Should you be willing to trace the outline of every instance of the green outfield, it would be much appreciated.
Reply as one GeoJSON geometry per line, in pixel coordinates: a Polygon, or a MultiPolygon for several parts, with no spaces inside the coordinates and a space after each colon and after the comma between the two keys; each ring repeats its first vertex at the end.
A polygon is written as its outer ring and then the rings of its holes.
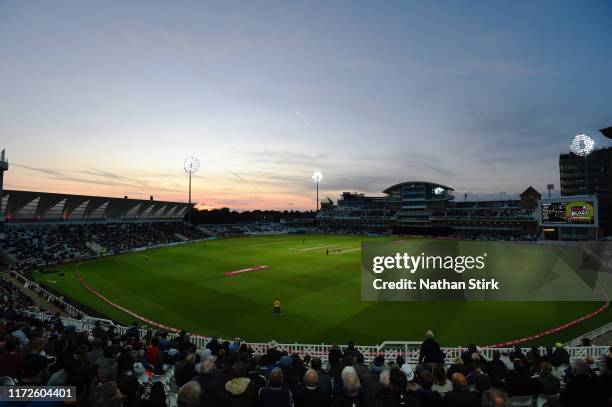
{"type": "MultiPolygon", "coordinates": [[[[280,235],[226,239],[150,250],[83,263],[78,267],[82,277],[93,288],[114,302],[152,320],[203,335],[217,334],[225,338],[237,336],[253,342],[275,339],[281,342],[322,343],[354,341],[361,344],[376,344],[386,340],[421,340],[426,329],[432,329],[443,345],[488,344],[526,336],[560,325],[597,309],[602,303],[586,302],[361,302],[360,297],[360,244],[363,240],[380,238],[316,235],[280,235]],[[223,273],[264,265],[269,268],[229,276],[223,273]],[[273,300],[280,297],[283,316],[273,316],[273,300]]],[[[35,274],[37,280],[122,322],[129,323],[134,319],[109,305],[85,289],[76,278],[74,265],[65,265],[60,269],[64,276],[57,273],[35,274]]],[[[548,343],[572,338],[612,320],[612,310],[608,310],[561,333],[542,339],[537,343],[548,343]]],[[[529,258],[517,252],[517,261],[524,262],[523,272],[529,272],[529,258]]],[[[505,245],[502,250],[520,250],[519,246],[505,245]]]]}

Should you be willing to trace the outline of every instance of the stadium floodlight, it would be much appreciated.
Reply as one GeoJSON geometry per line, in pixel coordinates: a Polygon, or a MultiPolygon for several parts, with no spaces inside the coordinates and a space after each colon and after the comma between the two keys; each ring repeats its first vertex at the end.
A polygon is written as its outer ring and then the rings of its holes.
{"type": "Polygon", "coordinates": [[[579,133],[572,138],[570,142],[570,151],[578,156],[585,157],[585,185],[586,193],[588,194],[589,183],[588,182],[588,157],[592,152],[594,148],[595,143],[593,139],[588,135],[583,133],[579,133]]]}
{"type": "Polygon", "coordinates": [[[200,163],[199,159],[193,156],[189,156],[191,157],[186,158],[184,162],[184,169],[189,175],[189,196],[188,217],[188,221],[191,225],[191,214],[192,210],[191,205],[192,205],[191,196],[191,180],[192,174],[198,171],[200,167],[200,163]]]}
{"type": "Polygon", "coordinates": [[[586,134],[582,133],[576,135],[571,139],[570,144],[570,151],[579,156],[585,157],[589,155],[593,151],[595,143],[593,139],[586,134]]]}
{"type": "Polygon", "coordinates": [[[318,170],[313,173],[312,178],[314,182],[315,180],[316,186],[316,210],[318,213],[319,209],[319,183],[322,179],[323,178],[323,174],[319,171],[318,170]]]}

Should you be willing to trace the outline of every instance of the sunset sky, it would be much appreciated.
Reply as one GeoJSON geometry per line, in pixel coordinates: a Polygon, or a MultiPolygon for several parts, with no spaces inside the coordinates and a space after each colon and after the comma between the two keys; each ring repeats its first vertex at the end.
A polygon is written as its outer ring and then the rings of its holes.
{"type": "Polygon", "coordinates": [[[5,178],[5,188],[100,195],[142,197],[187,201],[187,175],[181,170],[186,156],[197,155],[203,164],[193,180],[194,196],[200,207],[229,207],[233,209],[313,209],[314,200],[313,170],[324,172],[320,195],[335,198],[345,189],[377,194],[396,182],[412,180],[434,181],[454,187],[459,201],[467,191],[474,200],[518,194],[530,184],[542,191],[549,182],[559,186],[558,154],[567,151],[569,138],[580,131],[592,135],[598,147],[612,145],[597,130],[612,124],[612,1],[437,1],[249,1],[190,2],[146,1],[4,1],[0,2],[0,148],[6,148],[11,167],[5,178]]]}

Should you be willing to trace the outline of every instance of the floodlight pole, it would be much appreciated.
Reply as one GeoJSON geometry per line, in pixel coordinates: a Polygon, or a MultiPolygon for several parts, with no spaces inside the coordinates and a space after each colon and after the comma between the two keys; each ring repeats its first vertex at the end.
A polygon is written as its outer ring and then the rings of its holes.
{"type": "Polygon", "coordinates": [[[192,174],[193,173],[189,172],[189,197],[188,216],[188,222],[191,226],[192,222],[192,206],[191,208],[192,202],[191,191],[191,187],[192,181],[191,183],[192,174]]]}
{"type": "Polygon", "coordinates": [[[588,178],[588,155],[589,154],[585,155],[585,180],[586,192],[588,196],[589,181],[588,178]]]}
{"type": "Polygon", "coordinates": [[[186,159],[184,163],[184,169],[189,175],[189,192],[188,221],[191,226],[192,223],[192,174],[200,169],[200,161],[195,157],[191,156],[186,159]]]}
{"type": "Polygon", "coordinates": [[[316,184],[316,211],[318,214],[319,208],[319,182],[317,179],[316,184]]]}
{"type": "Polygon", "coordinates": [[[9,162],[6,156],[4,148],[0,153],[0,216],[2,216],[0,219],[0,233],[4,232],[3,231],[6,213],[2,213],[1,208],[3,192],[3,186],[4,172],[9,169],[9,162]]]}

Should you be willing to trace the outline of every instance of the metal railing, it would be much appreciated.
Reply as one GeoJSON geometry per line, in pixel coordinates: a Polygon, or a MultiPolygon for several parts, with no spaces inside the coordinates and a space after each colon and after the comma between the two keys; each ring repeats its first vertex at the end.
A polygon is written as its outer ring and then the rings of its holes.
{"type": "Polygon", "coordinates": [[[610,322],[605,325],[601,327],[595,329],[585,334],[573,339],[569,341],[564,345],[568,346],[578,346],[582,343],[582,339],[585,338],[592,340],[612,332],[612,322],[610,322]]]}
{"type": "Polygon", "coordinates": [[[59,303],[67,314],[73,317],[82,318],[82,320],[94,321],[98,320],[107,325],[114,325],[112,321],[108,319],[96,318],[90,316],[67,302],[62,298],[50,292],[37,283],[30,280],[21,274],[19,273],[11,272],[10,274],[15,278],[24,284],[24,287],[32,289],[36,293],[44,298],[49,303],[59,303]]]}

